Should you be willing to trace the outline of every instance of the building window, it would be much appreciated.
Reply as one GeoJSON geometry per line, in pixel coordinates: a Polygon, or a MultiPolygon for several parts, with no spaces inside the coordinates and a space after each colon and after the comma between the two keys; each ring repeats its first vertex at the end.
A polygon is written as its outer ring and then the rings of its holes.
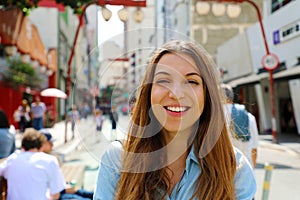
{"type": "Polygon", "coordinates": [[[293,1],[294,0],[272,0],[271,11],[271,13],[273,13],[278,10],[280,9],[289,3],[293,1]]]}

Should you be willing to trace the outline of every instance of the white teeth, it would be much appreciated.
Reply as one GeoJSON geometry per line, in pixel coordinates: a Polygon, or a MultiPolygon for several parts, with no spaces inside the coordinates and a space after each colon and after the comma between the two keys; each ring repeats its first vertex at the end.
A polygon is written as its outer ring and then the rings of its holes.
{"type": "Polygon", "coordinates": [[[176,112],[182,112],[187,110],[187,107],[179,107],[167,106],[166,108],[171,111],[176,112]]]}

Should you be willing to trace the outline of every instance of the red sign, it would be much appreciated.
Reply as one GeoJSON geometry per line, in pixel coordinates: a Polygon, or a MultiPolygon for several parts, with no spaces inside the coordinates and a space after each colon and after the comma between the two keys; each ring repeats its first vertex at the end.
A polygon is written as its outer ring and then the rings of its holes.
{"type": "Polygon", "coordinates": [[[264,57],[263,55],[262,62],[263,67],[267,70],[273,70],[277,68],[279,64],[279,60],[277,56],[275,54],[269,53],[270,54],[266,54],[264,57]]]}
{"type": "Polygon", "coordinates": [[[140,7],[146,7],[146,0],[98,0],[98,5],[103,6],[108,4],[109,5],[121,5],[125,6],[140,7]]]}
{"type": "Polygon", "coordinates": [[[56,1],[54,0],[41,0],[38,4],[39,7],[43,7],[56,8],[61,12],[64,12],[65,10],[65,9],[64,5],[56,3],[56,1]]]}

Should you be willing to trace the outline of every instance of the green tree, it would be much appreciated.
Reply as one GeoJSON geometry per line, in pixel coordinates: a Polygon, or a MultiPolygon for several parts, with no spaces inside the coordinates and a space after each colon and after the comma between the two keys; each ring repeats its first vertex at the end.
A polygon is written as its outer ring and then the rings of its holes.
{"type": "Polygon", "coordinates": [[[8,85],[16,89],[20,86],[28,86],[33,88],[37,88],[40,87],[41,81],[41,80],[36,73],[34,69],[31,65],[27,63],[23,63],[23,62],[17,59],[9,59],[8,61],[9,65],[8,70],[5,71],[3,75],[3,81],[8,85]]]}
{"type": "MultiPolygon", "coordinates": [[[[25,15],[28,15],[30,12],[30,10],[35,8],[38,7],[38,3],[42,0],[0,0],[0,5],[1,5],[5,8],[13,6],[16,6],[22,10],[25,15]]],[[[78,14],[82,12],[82,6],[90,2],[95,1],[93,0],[56,0],[57,3],[60,3],[64,5],[64,6],[68,6],[72,8],[74,11],[74,13],[78,14]]]]}

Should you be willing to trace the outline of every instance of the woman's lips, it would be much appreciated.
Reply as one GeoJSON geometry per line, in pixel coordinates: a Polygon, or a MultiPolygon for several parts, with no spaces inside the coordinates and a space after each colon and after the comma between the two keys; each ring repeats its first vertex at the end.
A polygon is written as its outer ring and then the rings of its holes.
{"type": "Polygon", "coordinates": [[[169,115],[179,117],[186,113],[190,108],[189,106],[164,106],[164,107],[169,115]]]}

